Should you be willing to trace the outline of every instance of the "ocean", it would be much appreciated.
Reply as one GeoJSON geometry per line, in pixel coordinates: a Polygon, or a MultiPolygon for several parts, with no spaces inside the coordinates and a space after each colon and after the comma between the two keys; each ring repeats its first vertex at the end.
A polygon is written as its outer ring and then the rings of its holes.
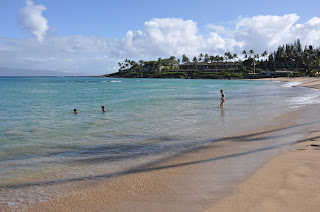
{"type": "Polygon", "coordinates": [[[24,194],[19,189],[35,186],[49,182],[74,181],[106,177],[152,162],[189,150],[214,141],[220,138],[233,135],[245,131],[258,129],[271,124],[275,117],[302,108],[306,105],[320,103],[320,91],[313,89],[293,86],[297,84],[266,81],[244,80],[204,80],[182,79],[124,79],[77,77],[0,77],[0,193],[5,192],[9,195],[0,195],[0,205],[14,205],[25,201],[31,203],[38,199],[51,197],[41,189],[24,194]],[[224,90],[226,97],[225,108],[220,108],[220,89],[224,90]],[[103,113],[100,106],[105,106],[107,112],[103,113]],[[76,107],[78,114],[72,113],[76,107]]]}

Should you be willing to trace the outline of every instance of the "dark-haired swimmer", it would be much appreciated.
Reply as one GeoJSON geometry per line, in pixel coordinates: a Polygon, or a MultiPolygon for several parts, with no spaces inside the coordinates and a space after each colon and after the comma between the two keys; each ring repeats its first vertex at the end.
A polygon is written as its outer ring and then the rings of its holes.
{"type": "Polygon", "coordinates": [[[223,90],[220,90],[221,94],[220,106],[223,107],[224,107],[224,104],[226,100],[225,99],[225,93],[224,95],[223,90]]]}

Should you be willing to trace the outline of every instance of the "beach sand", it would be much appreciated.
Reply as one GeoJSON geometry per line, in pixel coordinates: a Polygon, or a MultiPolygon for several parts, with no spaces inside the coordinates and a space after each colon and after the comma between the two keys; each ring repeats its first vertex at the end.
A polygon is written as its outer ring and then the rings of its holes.
{"type": "MultiPolygon", "coordinates": [[[[316,146],[320,144],[320,133],[319,122],[309,122],[314,118],[308,117],[304,123],[297,124],[295,120],[306,112],[302,110],[281,116],[273,125],[262,129],[224,138],[216,142],[212,142],[196,150],[177,155],[157,163],[149,164],[134,171],[123,174],[110,179],[101,179],[87,184],[90,186],[82,186],[69,192],[65,196],[61,196],[48,201],[30,205],[25,211],[290,211],[318,211],[320,207],[320,170],[320,147],[316,146]],[[276,141],[280,139],[289,139],[292,134],[304,135],[302,139],[290,149],[276,145],[276,141]],[[232,178],[223,185],[219,184],[219,177],[228,176],[226,164],[233,170],[238,168],[238,175],[232,178]],[[247,160],[252,162],[254,158],[258,160],[265,154],[269,161],[265,164],[264,160],[258,161],[253,170],[242,172],[247,160]],[[252,144],[256,140],[267,141],[266,146],[262,146],[260,141],[255,148],[252,144]],[[275,150],[283,151],[280,155],[275,150]],[[251,143],[247,147],[246,143],[251,143]],[[262,168],[258,169],[263,164],[262,168]]],[[[304,79],[299,78],[294,80],[304,82],[303,86],[307,85],[316,87],[320,85],[320,80],[312,78],[304,79]]],[[[276,78],[271,80],[284,81],[292,80],[285,78],[276,78]]]]}
{"type": "Polygon", "coordinates": [[[220,200],[211,208],[206,211],[263,211],[286,211],[290,212],[299,211],[320,211],[320,127],[306,138],[307,141],[293,145],[292,149],[284,151],[282,154],[272,159],[260,169],[253,174],[249,179],[241,184],[234,190],[232,194],[220,200]]]}
{"type": "Polygon", "coordinates": [[[273,81],[290,82],[301,82],[301,84],[297,86],[307,87],[316,89],[320,89],[320,78],[308,77],[302,77],[290,78],[280,77],[278,78],[271,78],[257,79],[260,80],[273,81]]]}
{"type": "MultiPolygon", "coordinates": [[[[317,128],[308,134],[302,142],[292,145],[292,149],[283,151],[279,156],[273,158],[244,182],[237,186],[231,194],[221,199],[206,211],[255,211],[319,211],[320,209],[320,128],[319,123],[317,128]]],[[[299,86],[303,86],[318,89],[320,89],[320,78],[275,78],[270,81],[293,82],[302,82],[299,86]]]]}
{"type": "MultiPolygon", "coordinates": [[[[210,207],[215,201],[231,192],[235,185],[246,179],[247,175],[246,171],[242,172],[248,161],[258,160],[264,154],[276,154],[270,152],[274,149],[281,148],[272,141],[287,134],[289,130],[296,127],[294,120],[301,115],[299,112],[291,112],[291,113],[278,117],[278,121],[274,125],[258,130],[245,133],[230,137],[223,138],[218,142],[214,142],[192,151],[184,153],[161,162],[144,167],[133,172],[94,184],[87,188],[83,187],[72,191],[64,196],[46,202],[33,205],[28,211],[142,211],[203,211],[210,207]],[[228,178],[228,171],[237,169],[237,176],[231,176],[230,180],[222,184],[213,182],[219,177],[228,178]],[[262,146],[259,142],[253,149],[251,142],[257,140],[262,140],[269,139],[271,146],[262,146]],[[250,145],[246,146],[247,141],[250,145]],[[274,134],[273,138],[269,137],[274,134]]],[[[258,161],[256,168],[266,161],[258,161]]]]}

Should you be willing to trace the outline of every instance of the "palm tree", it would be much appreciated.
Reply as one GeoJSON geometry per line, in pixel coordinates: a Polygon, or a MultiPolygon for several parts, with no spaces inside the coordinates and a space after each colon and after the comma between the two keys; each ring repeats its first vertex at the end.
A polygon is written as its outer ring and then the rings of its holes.
{"type": "Polygon", "coordinates": [[[119,71],[123,70],[122,69],[122,63],[120,62],[118,62],[119,67],[119,71]]]}
{"type": "Polygon", "coordinates": [[[268,55],[267,51],[264,51],[261,55],[261,57],[265,57],[264,58],[268,55]]]}
{"type": "Polygon", "coordinates": [[[215,56],[211,55],[210,57],[210,61],[212,64],[215,60],[215,56]]]}
{"type": "Polygon", "coordinates": [[[233,59],[233,55],[229,52],[226,52],[224,55],[226,61],[232,60],[233,59]]]}
{"type": "Polygon", "coordinates": [[[182,58],[182,63],[184,63],[189,62],[189,58],[185,55],[183,55],[182,58]]]}
{"type": "Polygon", "coordinates": [[[191,60],[195,63],[197,62],[197,57],[193,56],[195,57],[191,60]]]}
{"type": "Polygon", "coordinates": [[[136,62],[132,60],[131,62],[130,60],[130,64],[133,68],[134,67],[138,64],[136,62]]]}
{"type": "Polygon", "coordinates": [[[208,63],[210,59],[209,60],[209,55],[207,54],[205,54],[204,58],[204,62],[207,63],[208,63]]]}
{"type": "Polygon", "coordinates": [[[169,61],[169,62],[171,66],[176,62],[175,57],[176,56],[170,56],[169,61]]]}
{"type": "Polygon", "coordinates": [[[203,55],[201,52],[199,56],[199,61],[203,60],[202,59],[203,55]]]}
{"type": "Polygon", "coordinates": [[[243,54],[245,59],[247,59],[248,56],[246,50],[243,50],[242,53],[243,54]]]}
{"type": "Polygon", "coordinates": [[[255,54],[254,51],[255,50],[250,50],[249,52],[250,56],[248,57],[252,58],[250,57],[255,54]]]}
{"type": "Polygon", "coordinates": [[[232,56],[232,59],[234,59],[238,58],[238,55],[234,53],[232,56]]]}
{"type": "Polygon", "coordinates": [[[197,57],[195,55],[192,61],[195,62],[193,64],[193,66],[196,70],[197,66],[196,63],[197,65],[197,57]]]}
{"type": "Polygon", "coordinates": [[[175,56],[170,56],[169,60],[171,61],[175,61],[175,56]]]}
{"type": "Polygon", "coordinates": [[[216,58],[217,56],[217,61],[220,62],[220,61],[223,62],[224,61],[224,57],[222,56],[217,55],[216,58]]]}

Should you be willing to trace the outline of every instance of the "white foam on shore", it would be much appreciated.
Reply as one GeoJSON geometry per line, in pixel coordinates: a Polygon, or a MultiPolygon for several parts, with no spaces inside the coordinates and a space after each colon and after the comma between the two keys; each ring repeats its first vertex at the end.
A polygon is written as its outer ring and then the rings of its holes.
{"type": "Polygon", "coordinates": [[[282,87],[292,87],[302,84],[302,82],[288,82],[284,84],[283,83],[282,87]]]}
{"type": "Polygon", "coordinates": [[[320,92],[318,91],[316,92],[307,94],[304,96],[302,96],[296,97],[291,100],[292,102],[293,103],[298,105],[315,104],[319,104],[320,102],[320,92]]]}
{"type": "Polygon", "coordinates": [[[290,109],[300,108],[302,106],[295,105],[297,106],[291,106],[290,109]]]}

